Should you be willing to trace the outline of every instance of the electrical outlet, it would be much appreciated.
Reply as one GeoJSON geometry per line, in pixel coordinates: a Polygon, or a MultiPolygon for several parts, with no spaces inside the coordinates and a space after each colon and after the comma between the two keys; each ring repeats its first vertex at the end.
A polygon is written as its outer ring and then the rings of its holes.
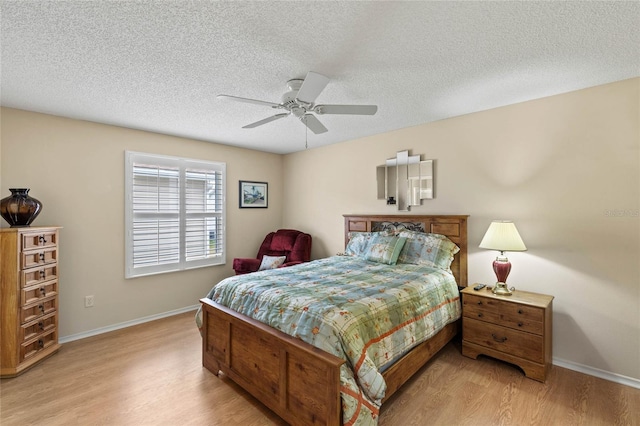
{"type": "Polygon", "coordinates": [[[94,305],[94,295],[88,295],[90,296],[85,296],[85,308],[93,307],[94,305]]]}

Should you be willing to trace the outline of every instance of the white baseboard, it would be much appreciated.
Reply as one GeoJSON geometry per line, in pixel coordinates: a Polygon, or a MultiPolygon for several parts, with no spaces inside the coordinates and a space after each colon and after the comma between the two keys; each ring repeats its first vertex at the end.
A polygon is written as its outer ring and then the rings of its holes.
{"type": "MultiPolygon", "coordinates": [[[[97,335],[136,325],[183,313],[197,310],[200,305],[199,304],[166,312],[145,317],[112,325],[67,336],[60,337],[58,342],[62,344],[97,335]]],[[[194,328],[195,326],[195,318],[194,320],[194,328]]]]}
{"type": "Polygon", "coordinates": [[[554,357],[552,363],[555,365],[585,374],[593,376],[617,383],[635,388],[640,389],[640,379],[638,379],[599,369],[585,365],[561,359],[554,357]]]}

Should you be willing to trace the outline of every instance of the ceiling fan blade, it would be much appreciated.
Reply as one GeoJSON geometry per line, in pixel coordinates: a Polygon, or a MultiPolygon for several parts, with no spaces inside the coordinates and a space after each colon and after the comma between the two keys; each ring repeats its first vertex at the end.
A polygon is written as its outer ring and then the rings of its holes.
{"type": "Polygon", "coordinates": [[[296,99],[307,104],[312,104],[319,95],[324,89],[330,80],[329,78],[323,75],[310,71],[305,78],[299,90],[296,99]]]}
{"type": "Polygon", "coordinates": [[[364,115],[374,115],[377,111],[377,105],[318,105],[313,108],[313,112],[321,115],[324,114],[341,114],[364,115]]]}
{"type": "Polygon", "coordinates": [[[281,108],[281,105],[275,103],[264,101],[246,98],[239,97],[228,95],[221,94],[216,97],[222,99],[226,99],[247,103],[257,104],[260,105],[269,106],[273,108],[281,108]]]}
{"type": "Polygon", "coordinates": [[[283,118],[289,115],[288,113],[281,113],[283,114],[278,114],[264,119],[244,126],[241,128],[254,128],[273,121],[283,118]]]}
{"type": "Polygon", "coordinates": [[[307,126],[307,128],[316,134],[326,133],[328,130],[314,115],[310,114],[306,114],[299,119],[307,126]]]}

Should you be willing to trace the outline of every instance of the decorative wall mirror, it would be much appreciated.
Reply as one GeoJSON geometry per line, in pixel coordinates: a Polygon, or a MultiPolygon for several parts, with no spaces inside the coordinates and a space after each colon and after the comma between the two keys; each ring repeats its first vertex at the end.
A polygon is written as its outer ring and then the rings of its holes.
{"type": "Polygon", "coordinates": [[[409,156],[409,150],[397,152],[396,158],[387,159],[384,165],[378,166],[376,171],[377,177],[378,199],[387,200],[387,204],[397,206],[398,211],[408,211],[411,206],[421,205],[421,200],[434,198],[433,165],[433,160],[420,160],[420,155],[409,156]]]}

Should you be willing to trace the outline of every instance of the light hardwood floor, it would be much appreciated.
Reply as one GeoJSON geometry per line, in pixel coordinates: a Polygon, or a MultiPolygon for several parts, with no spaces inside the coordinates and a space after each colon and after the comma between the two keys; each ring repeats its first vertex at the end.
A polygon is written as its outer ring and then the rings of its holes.
{"type": "MultiPolygon", "coordinates": [[[[217,378],[201,366],[201,340],[191,312],[125,329],[65,344],[60,352],[17,378],[0,381],[0,422],[1,426],[18,425],[209,425],[285,425],[285,423],[227,378],[217,378]]],[[[460,354],[459,342],[452,342],[382,407],[380,426],[432,425],[640,425],[640,390],[610,382],[554,366],[545,384],[528,379],[515,367],[490,358],[468,359],[460,354]]]]}

